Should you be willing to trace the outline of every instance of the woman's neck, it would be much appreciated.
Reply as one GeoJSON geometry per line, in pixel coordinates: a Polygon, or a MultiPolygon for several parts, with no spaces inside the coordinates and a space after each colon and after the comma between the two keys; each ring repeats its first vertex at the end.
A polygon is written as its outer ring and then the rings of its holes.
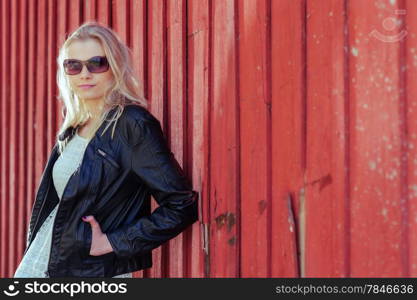
{"type": "Polygon", "coordinates": [[[106,107],[104,100],[84,100],[85,105],[90,115],[90,119],[94,120],[98,120],[106,107]]]}

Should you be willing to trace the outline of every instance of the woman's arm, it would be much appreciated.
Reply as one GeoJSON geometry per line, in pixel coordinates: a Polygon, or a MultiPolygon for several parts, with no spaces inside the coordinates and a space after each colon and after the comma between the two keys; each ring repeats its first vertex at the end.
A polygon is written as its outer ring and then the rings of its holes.
{"type": "Polygon", "coordinates": [[[146,216],[139,219],[134,223],[114,231],[106,233],[109,241],[116,255],[122,257],[129,257],[139,254],[148,252],[176,236],[198,219],[198,194],[194,191],[175,158],[166,143],[159,121],[152,117],[137,121],[134,134],[140,137],[138,142],[132,146],[131,169],[150,189],[152,195],[159,205],[150,216],[146,216]]]}

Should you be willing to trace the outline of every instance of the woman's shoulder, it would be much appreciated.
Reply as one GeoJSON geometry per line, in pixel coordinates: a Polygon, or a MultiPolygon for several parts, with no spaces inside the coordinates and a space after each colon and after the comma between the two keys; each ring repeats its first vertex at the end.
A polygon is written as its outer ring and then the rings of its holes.
{"type": "Polygon", "coordinates": [[[123,112],[120,118],[122,127],[118,127],[122,130],[122,134],[124,138],[125,138],[129,145],[135,145],[140,142],[143,137],[143,128],[160,128],[160,123],[158,119],[150,112],[145,108],[141,106],[134,104],[129,104],[124,106],[123,112]]]}
{"type": "Polygon", "coordinates": [[[142,106],[135,104],[128,104],[124,106],[124,111],[125,119],[129,122],[139,123],[140,124],[146,121],[154,121],[159,122],[158,120],[152,113],[142,106]]]}

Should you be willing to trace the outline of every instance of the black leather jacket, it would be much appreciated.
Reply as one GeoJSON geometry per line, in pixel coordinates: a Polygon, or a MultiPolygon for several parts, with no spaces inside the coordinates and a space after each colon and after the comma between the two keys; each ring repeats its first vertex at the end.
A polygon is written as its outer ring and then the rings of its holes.
{"type": "MultiPolygon", "coordinates": [[[[152,263],[151,250],[176,236],[198,219],[198,193],[192,190],[190,184],[166,143],[159,121],[147,110],[137,105],[127,105],[119,119],[112,140],[111,135],[113,124],[101,135],[108,122],[103,123],[87,146],[80,166],[69,179],[60,201],[55,190],[52,178],[52,168],[59,155],[57,143],[52,150],[38,187],[30,221],[26,252],[43,222],[56,205],[59,204],[53,228],[51,251],[46,276],[51,277],[110,277],[151,267],[152,263]],[[100,225],[101,229],[107,236],[114,251],[100,256],[89,256],[92,236],[91,225],[80,218],[92,214],[100,225]],[[151,215],[150,195],[160,204],[151,215]]],[[[71,138],[75,132],[72,128],[66,133],[71,138]]],[[[109,116],[115,112],[114,107],[109,116]]]]}

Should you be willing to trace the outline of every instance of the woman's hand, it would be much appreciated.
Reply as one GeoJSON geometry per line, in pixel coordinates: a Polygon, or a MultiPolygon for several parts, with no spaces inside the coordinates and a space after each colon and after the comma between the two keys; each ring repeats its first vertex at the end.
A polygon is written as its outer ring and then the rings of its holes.
{"type": "Polygon", "coordinates": [[[91,228],[92,232],[92,239],[90,251],[89,255],[96,256],[103,255],[114,251],[111,245],[108,240],[107,235],[102,232],[99,223],[95,220],[94,216],[89,215],[91,216],[82,217],[83,221],[90,223],[91,228]]]}

